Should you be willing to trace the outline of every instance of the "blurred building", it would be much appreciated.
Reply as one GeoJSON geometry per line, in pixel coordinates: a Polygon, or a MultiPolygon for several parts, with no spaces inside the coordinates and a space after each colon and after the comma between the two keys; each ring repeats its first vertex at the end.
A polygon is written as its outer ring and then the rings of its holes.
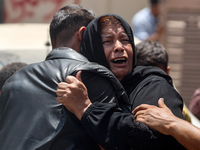
{"type": "Polygon", "coordinates": [[[188,106],[191,98],[195,90],[200,87],[200,1],[198,0],[166,0],[163,8],[162,8],[165,25],[165,34],[163,38],[162,42],[166,48],[169,54],[169,65],[171,66],[171,70],[170,74],[174,80],[176,86],[187,106],[188,106]]]}

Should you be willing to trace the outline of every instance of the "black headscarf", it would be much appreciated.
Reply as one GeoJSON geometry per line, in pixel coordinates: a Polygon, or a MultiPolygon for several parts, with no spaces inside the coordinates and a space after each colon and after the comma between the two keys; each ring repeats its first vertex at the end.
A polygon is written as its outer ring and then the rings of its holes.
{"type": "Polygon", "coordinates": [[[133,51],[133,69],[136,65],[136,58],[134,40],[132,30],[128,23],[121,17],[115,14],[106,14],[101,16],[100,16],[95,19],[89,23],[85,31],[84,32],[82,41],[81,46],[81,52],[84,56],[88,58],[89,61],[93,62],[97,62],[97,63],[106,67],[110,70],[110,69],[109,65],[105,56],[103,45],[101,37],[101,28],[99,23],[98,25],[98,21],[101,17],[106,16],[114,16],[115,18],[121,22],[121,24],[123,27],[129,38],[133,51]]]}
{"type": "Polygon", "coordinates": [[[93,62],[97,62],[97,63],[106,67],[110,70],[110,68],[105,56],[103,45],[101,37],[101,28],[99,23],[98,25],[98,21],[101,17],[108,16],[113,16],[120,21],[123,27],[129,38],[133,51],[133,65],[132,72],[127,75],[120,81],[127,93],[129,95],[138,84],[147,77],[153,74],[157,76],[161,76],[164,78],[171,84],[171,78],[165,73],[160,69],[156,67],[142,66],[136,67],[137,60],[136,57],[134,42],[134,37],[131,28],[127,22],[121,17],[117,15],[113,14],[106,14],[101,16],[100,16],[95,19],[89,23],[83,35],[83,37],[81,45],[81,52],[84,56],[88,58],[89,61],[93,62]]]}

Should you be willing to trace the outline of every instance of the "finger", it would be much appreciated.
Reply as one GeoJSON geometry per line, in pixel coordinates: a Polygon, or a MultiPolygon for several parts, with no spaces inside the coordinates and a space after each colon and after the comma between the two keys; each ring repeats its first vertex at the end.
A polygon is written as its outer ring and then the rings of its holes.
{"type": "Polygon", "coordinates": [[[82,82],[81,75],[82,71],[78,71],[76,75],[76,78],[80,81],[82,82]]]}
{"type": "Polygon", "coordinates": [[[58,88],[60,89],[64,89],[68,88],[68,83],[62,82],[58,84],[58,88]]]}
{"type": "Polygon", "coordinates": [[[141,110],[137,112],[134,114],[135,119],[136,118],[139,116],[140,116],[144,115],[145,111],[146,110],[141,110]]]}
{"type": "Polygon", "coordinates": [[[132,111],[132,114],[134,114],[139,111],[142,110],[149,109],[147,108],[153,107],[154,107],[154,106],[146,104],[142,104],[138,106],[132,111]]]}
{"type": "Polygon", "coordinates": [[[143,122],[144,124],[145,120],[143,117],[139,116],[134,120],[141,122],[143,122]]]}
{"type": "Polygon", "coordinates": [[[66,95],[66,90],[58,89],[56,92],[57,96],[60,97],[62,97],[65,93],[66,95]]]}
{"type": "Polygon", "coordinates": [[[166,108],[167,107],[164,102],[164,99],[162,98],[161,97],[158,101],[158,106],[161,108],[166,108]]]}
{"type": "Polygon", "coordinates": [[[137,106],[132,112],[132,114],[136,114],[138,111],[143,110],[145,106],[143,106],[144,104],[137,106]]]}
{"type": "Polygon", "coordinates": [[[66,80],[68,84],[72,84],[72,83],[77,81],[79,79],[77,79],[73,76],[68,76],[67,75],[66,80]]]}
{"type": "Polygon", "coordinates": [[[62,97],[58,97],[56,98],[57,102],[62,103],[63,102],[62,97]]]}
{"type": "Polygon", "coordinates": [[[164,99],[162,98],[160,98],[158,102],[159,109],[160,108],[164,108],[170,112],[171,113],[172,113],[170,109],[168,108],[164,102],[164,99]]]}

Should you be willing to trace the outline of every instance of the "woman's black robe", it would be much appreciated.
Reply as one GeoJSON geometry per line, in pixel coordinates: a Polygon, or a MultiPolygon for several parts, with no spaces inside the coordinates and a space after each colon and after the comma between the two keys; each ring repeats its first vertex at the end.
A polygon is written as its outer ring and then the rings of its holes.
{"type": "MultiPolygon", "coordinates": [[[[164,98],[166,104],[177,117],[184,118],[182,113],[183,101],[181,97],[178,93],[174,88],[172,83],[172,79],[165,72],[160,69],[156,67],[136,67],[133,71],[124,78],[121,82],[130,98],[130,112],[124,112],[124,111],[115,104],[111,103],[93,103],[84,114],[81,121],[87,132],[94,139],[102,146],[107,149],[123,149],[121,150],[130,149],[138,149],[142,150],[146,149],[159,150],[171,150],[184,149],[173,137],[164,135],[146,126],[145,124],[135,121],[134,116],[130,113],[137,106],[141,104],[146,104],[157,105],[159,98],[164,98]]],[[[89,61],[96,62],[110,69],[105,56],[102,43],[101,36],[101,30],[98,24],[99,17],[90,23],[84,33],[82,42],[81,47],[81,53],[89,59],[89,61]]],[[[136,66],[136,57],[135,52],[134,41],[132,31],[129,25],[124,19],[117,15],[111,14],[106,14],[115,16],[121,23],[125,30],[130,40],[133,50],[133,66],[136,66]]],[[[123,106],[123,102],[118,102],[122,103],[123,106]]]]}

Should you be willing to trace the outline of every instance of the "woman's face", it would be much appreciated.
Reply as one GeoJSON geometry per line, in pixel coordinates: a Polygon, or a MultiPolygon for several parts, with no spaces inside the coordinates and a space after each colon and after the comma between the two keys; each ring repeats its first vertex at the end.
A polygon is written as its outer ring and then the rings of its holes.
{"type": "Polygon", "coordinates": [[[123,27],[119,24],[115,25],[111,25],[105,26],[102,30],[101,34],[103,45],[105,55],[111,70],[118,79],[118,80],[122,80],[124,77],[126,75],[131,72],[133,65],[132,67],[133,59],[133,50],[128,37],[123,27]]]}

